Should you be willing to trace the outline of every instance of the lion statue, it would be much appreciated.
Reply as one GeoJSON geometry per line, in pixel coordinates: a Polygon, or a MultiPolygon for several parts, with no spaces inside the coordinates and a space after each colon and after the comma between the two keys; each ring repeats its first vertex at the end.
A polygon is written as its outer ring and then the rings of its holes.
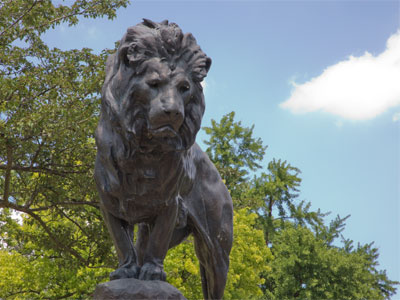
{"type": "Polygon", "coordinates": [[[210,68],[211,60],[198,46],[194,37],[189,33],[184,34],[176,24],[165,21],[158,23],[145,19],[142,23],[127,29],[116,52],[107,59],[106,76],[102,91],[101,115],[95,135],[98,150],[95,166],[95,178],[101,201],[100,205],[104,219],[118,254],[119,267],[110,274],[110,279],[135,278],[142,280],[166,280],[166,274],[163,270],[163,262],[169,248],[174,247],[193,233],[196,254],[200,263],[203,294],[206,299],[221,299],[223,295],[229,266],[229,258],[233,236],[233,207],[230,195],[213,163],[194,141],[199,130],[205,106],[201,83],[210,68]],[[135,246],[133,227],[139,224],[135,246]]]}

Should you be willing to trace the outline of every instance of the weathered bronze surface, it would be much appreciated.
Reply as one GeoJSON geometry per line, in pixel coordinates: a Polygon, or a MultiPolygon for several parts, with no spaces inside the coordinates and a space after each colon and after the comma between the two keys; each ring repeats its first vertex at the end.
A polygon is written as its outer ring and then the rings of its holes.
{"type": "Polygon", "coordinates": [[[158,299],[169,300],[187,300],[182,294],[182,293],[171,285],[163,281],[154,280],[152,281],[144,281],[131,278],[125,278],[123,279],[115,280],[99,284],[96,288],[93,296],[93,300],[132,300],[136,299],[145,300],[154,300],[158,299]]]}
{"type": "Polygon", "coordinates": [[[107,59],[106,76],[102,91],[101,117],[96,132],[96,141],[98,149],[95,167],[95,178],[101,200],[101,210],[118,254],[119,268],[109,275],[111,279],[136,278],[143,280],[166,280],[166,275],[163,269],[163,261],[169,249],[183,241],[190,234],[194,235],[196,252],[200,265],[204,297],[208,299],[219,299],[223,296],[229,264],[229,255],[232,244],[232,233],[233,211],[231,198],[214,165],[194,141],[200,126],[205,107],[201,83],[210,68],[211,60],[200,48],[191,33],[184,34],[176,24],[165,21],[158,23],[148,20],[129,28],[120,42],[117,52],[107,59]],[[139,224],[137,243],[133,244],[133,224],[139,224]]]}

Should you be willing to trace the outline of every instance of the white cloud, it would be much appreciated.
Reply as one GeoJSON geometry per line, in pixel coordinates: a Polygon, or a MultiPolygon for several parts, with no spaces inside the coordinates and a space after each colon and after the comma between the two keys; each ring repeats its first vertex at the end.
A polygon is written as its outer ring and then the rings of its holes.
{"type": "Polygon", "coordinates": [[[279,105],[289,110],[294,113],[304,113],[318,111],[326,112],[351,120],[366,120],[374,118],[388,109],[395,106],[400,105],[400,31],[388,38],[386,50],[377,56],[374,56],[367,52],[363,56],[359,57],[350,56],[347,60],[338,63],[325,69],[321,75],[303,84],[292,83],[294,88],[289,99],[279,105]]]}

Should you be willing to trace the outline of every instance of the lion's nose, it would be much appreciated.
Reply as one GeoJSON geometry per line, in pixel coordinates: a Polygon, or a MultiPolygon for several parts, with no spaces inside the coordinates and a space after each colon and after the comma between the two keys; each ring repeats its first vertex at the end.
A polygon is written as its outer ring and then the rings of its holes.
{"type": "Polygon", "coordinates": [[[168,116],[171,118],[180,117],[178,116],[182,115],[181,111],[179,109],[175,108],[163,108],[163,112],[168,116]]]}
{"type": "Polygon", "coordinates": [[[183,107],[178,102],[171,99],[164,99],[166,100],[162,100],[162,110],[165,116],[170,120],[174,122],[176,121],[180,122],[183,118],[183,107]]]}
{"type": "Polygon", "coordinates": [[[183,104],[181,104],[177,101],[167,99],[162,100],[150,107],[149,116],[149,120],[152,128],[157,128],[161,126],[169,125],[173,127],[177,131],[183,123],[184,119],[184,109],[183,104]]]}
{"type": "Polygon", "coordinates": [[[183,121],[184,118],[183,113],[178,107],[165,107],[161,110],[163,110],[166,121],[176,130],[178,130],[183,121]]]}

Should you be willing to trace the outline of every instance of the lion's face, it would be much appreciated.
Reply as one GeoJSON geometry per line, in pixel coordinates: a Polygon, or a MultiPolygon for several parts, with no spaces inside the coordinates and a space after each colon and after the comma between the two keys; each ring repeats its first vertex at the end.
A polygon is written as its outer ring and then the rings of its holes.
{"type": "MultiPolygon", "coordinates": [[[[135,83],[133,87],[134,93],[133,97],[135,102],[139,102],[146,114],[149,137],[173,137],[177,136],[185,117],[185,106],[190,100],[193,83],[186,73],[184,69],[180,67],[171,70],[168,65],[154,58],[146,62],[147,66],[146,71],[135,83]]],[[[129,106],[129,103],[124,103],[124,106],[129,106]]]]}
{"type": "Polygon", "coordinates": [[[167,62],[163,62],[158,58],[153,58],[143,63],[145,71],[138,76],[132,75],[130,70],[124,67],[119,71],[124,73],[114,77],[111,87],[115,90],[113,94],[120,94],[121,100],[118,106],[118,118],[123,134],[127,140],[134,142],[142,152],[161,151],[177,151],[186,149],[193,144],[196,134],[200,127],[201,119],[205,108],[201,85],[193,81],[189,74],[187,66],[183,63],[177,65],[172,68],[167,62]],[[121,78],[130,78],[130,80],[121,80],[121,78]],[[121,93],[116,91],[126,91],[121,93]]]}
{"type": "Polygon", "coordinates": [[[180,151],[190,148],[193,144],[200,126],[205,107],[203,92],[200,83],[207,74],[211,61],[202,51],[191,34],[182,34],[179,28],[173,24],[166,24],[156,23],[151,25],[147,24],[142,24],[128,29],[117,52],[108,59],[107,66],[107,74],[102,93],[103,114],[107,114],[112,126],[117,128],[124,140],[132,147],[141,152],[153,152],[180,151]]]}

